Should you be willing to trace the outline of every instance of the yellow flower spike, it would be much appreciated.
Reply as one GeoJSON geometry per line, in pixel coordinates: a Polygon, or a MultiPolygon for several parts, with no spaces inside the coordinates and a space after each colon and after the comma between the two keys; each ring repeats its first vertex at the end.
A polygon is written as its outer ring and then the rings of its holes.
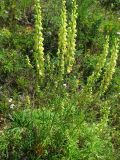
{"type": "Polygon", "coordinates": [[[61,21],[59,31],[59,33],[58,38],[59,36],[58,44],[58,53],[57,51],[58,59],[58,64],[60,76],[63,76],[64,74],[65,59],[67,48],[67,20],[66,5],[66,1],[64,0],[62,0],[62,4],[61,15],[60,17],[61,21]]]}
{"type": "Polygon", "coordinates": [[[42,27],[42,22],[41,11],[40,0],[35,0],[35,10],[36,14],[35,19],[35,33],[34,38],[35,42],[34,49],[35,50],[34,57],[35,57],[37,70],[38,78],[39,80],[42,77],[44,77],[44,51],[43,42],[44,40],[42,32],[43,28],[42,27]]]}
{"type": "Polygon", "coordinates": [[[73,0],[72,3],[72,9],[71,20],[69,24],[68,31],[68,35],[67,39],[68,37],[67,54],[66,60],[67,59],[66,61],[67,65],[67,72],[70,73],[72,69],[72,67],[75,61],[75,57],[74,57],[76,49],[76,34],[77,30],[76,27],[77,11],[77,7],[76,0],[73,0]]]}
{"type": "Polygon", "coordinates": [[[109,36],[107,36],[106,39],[106,41],[104,45],[103,52],[100,57],[98,62],[96,66],[96,68],[94,72],[92,74],[88,79],[86,87],[88,91],[89,90],[92,91],[92,87],[93,87],[96,81],[97,81],[101,74],[102,68],[104,67],[108,53],[109,53],[109,36]]]}
{"type": "Polygon", "coordinates": [[[111,56],[110,61],[106,69],[106,72],[104,74],[103,79],[101,83],[100,90],[98,94],[99,96],[103,95],[106,91],[107,90],[112,78],[115,71],[116,64],[118,56],[119,48],[118,50],[119,46],[119,42],[117,38],[115,38],[114,41],[113,45],[111,49],[111,56]]]}
{"type": "Polygon", "coordinates": [[[103,50],[103,52],[100,57],[97,64],[95,69],[91,76],[88,77],[87,84],[82,91],[80,95],[80,99],[82,99],[81,103],[80,101],[81,105],[85,104],[86,106],[86,102],[88,104],[92,102],[93,100],[93,88],[95,84],[96,80],[97,81],[101,74],[103,68],[104,68],[107,56],[109,52],[109,36],[107,36],[106,39],[103,50]]]}

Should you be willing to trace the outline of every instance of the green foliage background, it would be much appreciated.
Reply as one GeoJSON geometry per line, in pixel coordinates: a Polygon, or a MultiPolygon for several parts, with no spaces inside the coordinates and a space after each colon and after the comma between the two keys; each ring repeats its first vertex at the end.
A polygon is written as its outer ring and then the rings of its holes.
{"type": "MultiPolygon", "coordinates": [[[[120,25],[119,11],[120,1],[118,0],[77,0],[78,9],[77,28],[75,63],[72,71],[70,74],[66,74],[63,81],[59,83],[58,82],[57,68],[54,68],[57,64],[58,35],[60,23],[60,17],[62,4],[60,0],[41,0],[43,33],[44,41],[45,65],[45,78],[43,83],[39,87],[36,71],[34,56],[35,13],[34,10],[34,1],[30,0],[22,0],[18,1],[14,0],[2,0],[0,3],[0,159],[5,160],[13,159],[16,160],[27,159],[31,160],[42,159],[55,160],[59,159],[64,160],[120,160],[120,74],[120,55],[118,51],[118,58],[116,67],[116,71],[105,94],[98,99],[93,100],[90,95],[82,92],[88,81],[88,77],[95,71],[97,63],[105,45],[105,35],[109,34],[110,38],[109,45],[111,49],[114,42],[114,36],[119,39],[120,25]]],[[[102,70],[100,75],[93,88],[93,93],[97,93],[101,81],[108,66],[107,65],[110,59],[110,55],[109,54],[105,66],[102,70]]],[[[68,22],[70,19],[72,4],[72,0],[66,0],[66,7],[68,15],[67,20],[68,22]]]]}

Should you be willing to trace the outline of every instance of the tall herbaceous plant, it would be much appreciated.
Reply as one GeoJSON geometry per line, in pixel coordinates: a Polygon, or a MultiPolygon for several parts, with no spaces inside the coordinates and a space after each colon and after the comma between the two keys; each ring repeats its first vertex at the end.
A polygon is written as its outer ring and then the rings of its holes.
{"type": "MultiPolygon", "coordinates": [[[[77,27],[77,7],[76,0],[72,0],[72,7],[69,21],[68,19],[66,5],[66,0],[61,0],[61,5],[60,21],[58,35],[58,40],[57,61],[57,69],[56,69],[58,76],[59,81],[64,80],[64,76],[72,71],[73,66],[75,63],[76,41],[77,33],[76,25],[77,27]]],[[[103,77],[100,83],[100,85],[99,90],[98,90],[96,95],[99,97],[105,93],[109,85],[112,78],[113,74],[114,73],[117,59],[119,42],[117,38],[114,38],[112,48],[109,43],[110,39],[109,35],[106,35],[105,40],[105,42],[103,46],[103,50],[98,60],[98,62],[95,69],[92,74],[88,77],[87,83],[83,89],[80,94],[82,98],[79,98],[83,100],[85,103],[85,100],[92,99],[94,93],[93,89],[101,76],[103,77]],[[107,58],[110,51],[111,53],[111,59],[110,57],[106,70],[105,67],[107,62],[107,58]],[[103,70],[105,70],[104,74],[103,70]]],[[[35,28],[34,43],[35,41],[34,48],[35,52],[34,53],[35,60],[38,80],[42,80],[45,76],[45,66],[44,56],[45,58],[44,51],[43,40],[44,42],[42,30],[43,32],[41,11],[40,0],[35,0],[35,28]]],[[[49,55],[48,55],[46,60],[48,64],[46,64],[48,68],[46,68],[48,71],[49,69],[49,74],[51,74],[51,64],[55,65],[53,61],[51,61],[51,59],[49,55]]]]}

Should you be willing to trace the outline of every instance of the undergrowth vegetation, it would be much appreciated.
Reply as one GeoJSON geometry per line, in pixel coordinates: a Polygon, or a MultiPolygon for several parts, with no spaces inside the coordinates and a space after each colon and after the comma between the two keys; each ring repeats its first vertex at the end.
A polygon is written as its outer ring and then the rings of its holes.
{"type": "Polygon", "coordinates": [[[15,0],[5,0],[0,3],[0,95],[0,159],[3,160],[90,160],[120,160],[120,68],[119,53],[120,49],[119,26],[119,2],[113,1],[108,1],[104,2],[97,0],[50,0],[46,1],[40,0],[20,0],[19,3],[15,0]]]}

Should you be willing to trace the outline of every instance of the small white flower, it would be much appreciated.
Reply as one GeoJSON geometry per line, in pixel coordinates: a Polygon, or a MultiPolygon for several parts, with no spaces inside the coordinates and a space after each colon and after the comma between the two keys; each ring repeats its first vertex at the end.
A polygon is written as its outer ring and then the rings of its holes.
{"type": "Polygon", "coordinates": [[[11,104],[10,107],[10,109],[14,109],[15,105],[13,104],[11,104]]]}
{"type": "Polygon", "coordinates": [[[118,35],[120,35],[120,32],[115,33],[118,35]]]}
{"type": "Polygon", "coordinates": [[[12,98],[11,98],[7,101],[11,103],[12,102],[12,98]]]}
{"type": "Polygon", "coordinates": [[[8,11],[5,11],[6,14],[8,14],[8,11]]]}
{"type": "Polygon", "coordinates": [[[19,99],[23,101],[25,100],[25,99],[24,95],[19,95],[19,99]]]}
{"type": "Polygon", "coordinates": [[[67,84],[63,84],[63,85],[66,89],[67,85],[67,84]]]}

